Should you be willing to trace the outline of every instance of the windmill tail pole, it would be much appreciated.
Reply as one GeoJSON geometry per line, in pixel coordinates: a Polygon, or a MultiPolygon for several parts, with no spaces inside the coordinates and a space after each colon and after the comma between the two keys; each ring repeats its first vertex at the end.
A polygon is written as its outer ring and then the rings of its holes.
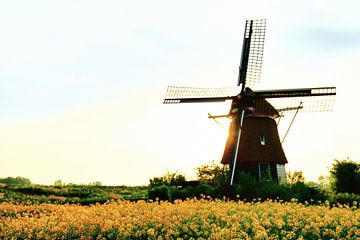
{"type": "Polygon", "coordinates": [[[208,112],[208,117],[213,119],[224,131],[227,131],[227,129],[218,121],[209,113],[208,112]]]}
{"type": "Polygon", "coordinates": [[[233,184],[235,172],[236,164],[238,155],[238,151],[240,142],[241,131],[244,117],[245,110],[242,110],[241,116],[239,124],[237,139],[235,151],[234,161],[233,164],[231,177],[230,182],[231,187],[233,184]]]}
{"type": "Polygon", "coordinates": [[[281,143],[282,145],[284,141],[285,140],[288,133],[298,113],[298,112],[302,107],[303,102],[300,102],[300,103],[297,109],[291,122],[285,134],[281,143]]]}

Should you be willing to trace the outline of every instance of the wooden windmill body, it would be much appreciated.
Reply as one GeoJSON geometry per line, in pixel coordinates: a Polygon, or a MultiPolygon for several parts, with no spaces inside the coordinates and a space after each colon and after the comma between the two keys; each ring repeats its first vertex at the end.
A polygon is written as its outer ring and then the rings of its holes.
{"type": "Polygon", "coordinates": [[[286,179],[285,166],[287,160],[281,144],[275,119],[278,115],[276,110],[273,108],[274,114],[254,112],[255,111],[244,112],[244,116],[242,121],[241,134],[240,138],[238,138],[239,123],[240,123],[239,119],[236,115],[232,120],[229,128],[229,132],[221,162],[222,164],[230,166],[234,162],[237,169],[250,173],[260,179],[266,176],[270,172],[273,178],[281,182],[286,179]]]}
{"type": "Polygon", "coordinates": [[[284,111],[328,111],[332,109],[333,96],[337,93],[335,87],[306,88],[290,89],[256,90],[249,88],[259,81],[260,77],[264,44],[266,20],[246,20],[245,31],[237,85],[237,91],[234,95],[230,93],[233,88],[202,88],[169,86],[163,103],[191,103],[232,101],[230,110],[227,115],[215,116],[208,115],[214,119],[225,116],[231,119],[228,138],[226,142],[224,152],[221,161],[225,166],[229,166],[231,170],[231,177],[230,184],[233,184],[237,172],[242,171],[250,173],[259,179],[270,176],[278,182],[286,182],[285,165],[287,161],[278,132],[276,120],[281,117],[284,111]]]}

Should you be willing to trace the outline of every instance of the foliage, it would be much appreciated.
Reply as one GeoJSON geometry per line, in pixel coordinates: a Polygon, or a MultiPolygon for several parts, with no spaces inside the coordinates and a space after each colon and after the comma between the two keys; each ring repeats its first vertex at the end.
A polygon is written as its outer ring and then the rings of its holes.
{"type": "Polygon", "coordinates": [[[318,178],[318,183],[315,183],[315,185],[316,185],[321,189],[326,192],[330,193],[334,192],[333,191],[331,184],[331,180],[330,176],[326,176],[322,175],[318,178]]]}
{"type": "Polygon", "coordinates": [[[100,181],[95,181],[91,183],[89,183],[89,186],[99,186],[97,187],[102,186],[102,183],[100,181]]]}
{"type": "Polygon", "coordinates": [[[207,182],[208,183],[213,184],[216,179],[222,176],[224,172],[223,168],[221,165],[217,164],[216,165],[214,161],[212,161],[208,164],[205,164],[199,167],[195,168],[196,173],[199,181],[207,182]]]}
{"type": "Polygon", "coordinates": [[[19,177],[20,176],[16,177],[12,177],[2,178],[0,179],[0,183],[1,183],[8,186],[27,186],[31,185],[31,181],[27,178],[19,177]]]}
{"type": "Polygon", "coordinates": [[[262,180],[257,180],[252,176],[247,173],[241,172],[236,177],[236,184],[230,186],[228,181],[227,174],[220,175],[218,176],[223,176],[224,181],[213,182],[213,184],[201,182],[196,186],[181,187],[177,186],[167,186],[163,185],[150,188],[149,191],[149,198],[153,200],[157,199],[160,200],[168,200],[173,202],[177,199],[184,200],[190,198],[198,198],[202,196],[207,196],[212,198],[223,199],[223,198],[236,200],[239,199],[250,201],[253,199],[274,199],[272,200],[280,199],[286,201],[291,201],[291,199],[298,199],[299,202],[307,202],[313,204],[317,204],[320,202],[324,202],[327,198],[326,194],[316,187],[310,186],[302,182],[297,182],[291,185],[278,184],[278,183],[270,179],[262,180]]]}
{"type": "Polygon", "coordinates": [[[156,186],[151,188],[148,193],[149,199],[156,200],[169,200],[169,187],[164,185],[159,185],[161,186],[156,186]]]}
{"type": "Polygon", "coordinates": [[[55,187],[61,187],[65,185],[65,183],[64,185],[60,179],[59,179],[55,181],[54,184],[55,187]]]}
{"type": "Polygon", "coordinates": [[[200,198],[200,197],[205,196],[215,197],[216,195],[216,189],[212,186],[208,184],[204,183],[202,183],[194,187],[193,192],[193,196],[200,198]]]}
{"type": "Polygon", "coordinates": [[[229,190],[233,192],[226,195],[234,199],[234,196],[240,196],[241,199],[245,199],[249,200],[254,199],[280,199],[286,201],[290,201],[294,198],[301,202],[310,201],[322,201],[326,199],[325,195],[322,191],[315,187],[312,187],[302,182],[297,182],[291,185],[285,184],[280,184],[270,179],[257,180],[252,176],[248,173],[240,172],[236,179],[236,183],[229,190]]]}
{"type": "Polygon", "coordinates": [[[302,182],[298,182],[290,186],[291,198],[295,198],[301,202],[314,202],[312,201],[318,202],[322,202],[326,200],[326,194],[317,188],[316,187],[312,187],[302,182]]]}
{"type": "MultiPolygon", "coordinates": [[[[201,166],[196,169],[200,184],[191,186],[184,184],[174,184],[177,174],[166,173],[164,176],[156,178],[150,180],[149,198],[153,200],[157,199],[174,201],[178,199],[184,200],[190,198],[205,196],[213,198],[221,199],[225,198],[230,199],[240,199],[250,201],[253,199],[274,199],[272,200],[280,199],[286,201],[291,201],[291,199],[296,199],[300,202],[314,204],[318,204],[330,199],[332,203],[337,203],[338,198],[331,196],[331,193],[326,191],[317,184],[304,183],[304,178],[301,171],[297,171],[288,174],[289,180],[289,184],[279,184],[270,177],[267,179],[257,180],[250,174],[243,172],[239,172],[235,177],[235,184],[229,186],[230,172],[212,162],[201,166]]],[[[352,203],[354,199],[345,197],[340,203],[352,203]]]]}
{"type": "Polygon", "coordinates": [[[177,172],[174,173],[166,172],[163,176],[159,177],[155,177],[149,180],[150,182],[150,187],[155,187],[164,185],[165,186],[182,186],[186,181],[185,176],[182,175],[177,173],[177,172]]]}
{"type": "Polygon", "coordinates": [[[335,191],[339,193],[351,193],[360,194],[360,163],[357,163],[348,159],[345,159],[345,160],[338,161],[340,160],[335,160],[335,162],[332,166],[330,173],[333,180],[333,186],[335,191]]]}
{"type": "Polygon", "coordinates": [[[300,182],[305,182],[305,179],[303,175],[302,171],[294,171],[293,174],[290,170],[287,174],[287,176],[288,184],[292,185],[297,183],[300,182]]]}
{"type": "Polygon", "coordinates": [[[173,202],[176,200],[185,200],[190,198],[194,196],[194,187],[190,186],[184,188],[170,187],[169,192],[169,199],[172,203],[173,202]]]}
{"type": "Polygon", "coordinates": [[[334,204],[332,205],[345,204],[349,205],[351,204],[360,208],[360,195],[345,193],[337,193],[339,194],[334,194],[328,195],[329,203],[334,204]]]}
{"type": "Polygon", "coordinates": [[[77,203],[86,205],[98,202],[102,202],[103,203],[110,200],[124,199],[133,201],[138,200],[143,200],[148,198],[148,186],[142,186],[133,187],[127,186],[104,186],[82,185],[75,185],[52,186],[37,185],[24,187],[14,186],[8,186],[0,187],[0,202],[9,202],[17,204],[34,204],[46,202],[47,203],[59,203],[63,204],[70,203],[77,203]]]}
{"type": "Polygon", "coordinates": [[[320,206],[307,206],[297,203],[296,200],[286,203],[278,201],[252,202],[208,200],[194,200],[176,201],[172,204],[166,201],[146,202],[113,201],[105,204],[97,204],[89,206],[44,204],[27,206],[4,203],[0,204],[0,239],[356,239],[359,235],[360,210],[355,207],[347,205],[334,206],[331,210],[327,203],[320,206]]]}
{"type": "Polygon", "coordinates": [[[216,191],[216,189],[212,186],[208,184],[204,183],[200,183],[200,184],[194,187],[192,186],[188,186],[184,188],[180,188],[172,187],[169,190],[169,200],[173,202],[178,199],[183,200],[189,199],[192,198],[200,198],[205,196],[213,198],[217,196],[216,191]]]}

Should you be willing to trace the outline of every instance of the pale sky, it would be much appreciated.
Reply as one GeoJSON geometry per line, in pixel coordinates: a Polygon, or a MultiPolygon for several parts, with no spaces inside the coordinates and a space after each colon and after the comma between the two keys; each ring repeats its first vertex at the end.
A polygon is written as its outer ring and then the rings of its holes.
{"type": "MultiPolygon", "coordinates": [[[[86,183],[97,181],[110,185],[145,185],[151,177],[162,175],[166,171],[177,171],[191,178],[194,174],[194,168],[212,160],[219,163],[225,143],[227,133],[207,117],[207,113],[228,113],[228,104],[196,104],[162,105],[166,85],[207,86],[234,86],[236,82],[244,28],[246,19],[267,19],[267,24],[261,88],[337,86],[336,107],[332,113],[304,113],[298,116],[283,146],[289,162],[287,170],[303,171],[307,180],[316,180],[321,175],[326,174],[334,159],[349,158],[360,162],[358,120],[360,116],[358,91],[360,71],[360,22],[358,1],[211,1],[207,0],[183,1],[95,1],[0,1],[0,110],[0,177],[19,176],[30,178],[34,183],[52,184],[57,178],[66,183],[86,183]]],[[[284,133],[293,115],[289,114],[278,129],[281,137],[284,133]]]]}

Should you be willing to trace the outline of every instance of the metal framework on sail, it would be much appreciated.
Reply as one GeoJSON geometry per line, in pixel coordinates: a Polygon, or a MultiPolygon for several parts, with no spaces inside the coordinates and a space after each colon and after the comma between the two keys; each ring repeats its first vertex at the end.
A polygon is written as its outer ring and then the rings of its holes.
{"type": "Polygon", "coordinates": [[[266,22],[265,18],[260,20],[248,20],[246,21],[244,37],[243,42],[242,54],[239,68],[238,85],[239,87],[242,83],[243,89],[247,86],[252,87],[260,81],[261,70],[262,66],[264,45],[265,39],[266,22]]]}
{"type": "Polygon", "coordinates": [[[287,89],[266,90],[261,90],[253,91],[257,98],[275,98],[294,97],[309,97],[318,96],[335,95],[336,93],[336,88],[334,87],[319,87],[317,88],[307,88],[287,89]]]}
{"type": "Polygon", "coordinates": [[[262,102],[258,99],[265,99],[279,111],[277,112],[293,111],[297,110],[301,112],[321,112],[332,111],[335,103],[336,87],[322,87],[320,88],[310,88],[288,89],[269,90],[259,91],[254,91],[253,93],[255,101],[262,102]],[[298,110],[298,106],[301,101],[302,107],[298,110]]]}
{"type": "Polygon", "coordinates": [[[168,86],[163,104],[168,104],[180,103],[201,102],[213,102],[224,101],[232,98],[231,94],[233,87],[222,87],[224,88],[216,87],[212,88],[194,87],[170,86],[168,86]]]}
{"type": "Polygon", "coordinates": [[[265,104],[264,99],[270,103],[280,112],[291,111],[295,111],[300,102],[304,103],[299,111],[304,112],[317,112],[332,111],[334,106],[336,91],[336,87],[303,88],[291,89],[260,90],[254,91],[248,89],[244,93],[234,92],[234,89],[237,90],[236,88],[227,87],[219,88],[188,87],[168,86],[165,99],[163,104],[186,103],[217,102],[222,102],[229,99],[236,99],[240,94],[240,98],[247,98],[260,112],[267,112],[268,104],[265,104]]]}

